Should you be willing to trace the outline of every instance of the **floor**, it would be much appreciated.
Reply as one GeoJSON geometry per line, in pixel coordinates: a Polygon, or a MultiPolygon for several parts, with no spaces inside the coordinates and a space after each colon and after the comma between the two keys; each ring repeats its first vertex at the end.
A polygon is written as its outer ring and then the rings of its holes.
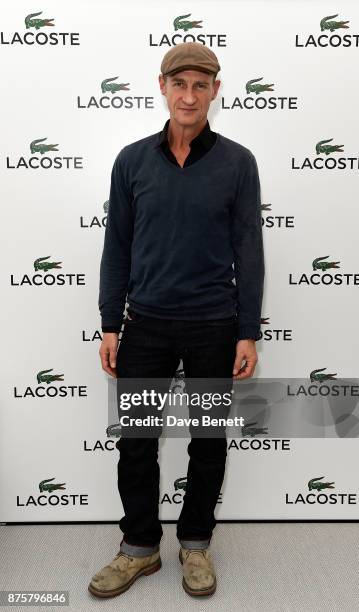
{"type": "MultiPolygon", "coordinates": [[[[70,605],[65,608],[69,612],[120,610],[124,608],[128,612],[141,610],[172,611],[210,610],[228,612],[353,612],[359,609],[359,532],[357,523],[217,523],[211,543],[212,556],[216,569],[218,586],[215,594],[206,598],[193,598],[184,591],[181,584],[182,568],[178,559],[178,548],[174,524],[163,524],[164,535],[161,544],[162,569],[152,575],[139,577],[126,593],[111,599],[98,600],[86,590],[91,576],[110,561],[118,551],[122,533],[117,525],[9,525],[0,527],[1,546],[0,590],[67,590],[70,594],[70,605]]],[[[34,610],[34,607],[17,605],[3,610],[34,610]]],[[[46,606],[40,608],[45,612],[60,608],[46,606]]]]}

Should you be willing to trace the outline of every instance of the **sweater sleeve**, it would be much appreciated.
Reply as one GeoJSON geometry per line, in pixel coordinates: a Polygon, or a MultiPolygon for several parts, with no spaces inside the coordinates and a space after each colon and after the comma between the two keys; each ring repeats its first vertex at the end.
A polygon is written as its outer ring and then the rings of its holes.
{"type": "Polygon", "coordinates": [[[262,227],[260,184],[257,163],[254,155],[250,152],[247,168],[238,189],[232,211],[232,243],[234,255],[234,269],[237,292],[237,311],[238,319],[237,340],[251,338],[259,341],[264,279],[265,272],[262,227]]]}
{"type": "Polygon", "coordinates": [[[125,308],[131,265],[131,250],[134,222],[130,191],[125,183],[122,166],[122,150],[118,155],[114,163],[111,175],[111,180],[109,204],[100,269],[99,297],[98,304],[101,315],[102,331],[116,330],[120,331],[123,319],[123,313],[125,308]]]}

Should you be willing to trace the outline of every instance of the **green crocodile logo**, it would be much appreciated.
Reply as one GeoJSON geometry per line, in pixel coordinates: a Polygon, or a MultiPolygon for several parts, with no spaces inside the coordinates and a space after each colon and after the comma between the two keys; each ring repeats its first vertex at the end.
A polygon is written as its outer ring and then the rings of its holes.
{"type": "Polygon", "coordinates": [[[316,144],[315,149],[317,154],[323,153],[327,155],[334,152],[343,152],[343,146],[345,145],[331,145],[325,144],[330,142],[334,139],[332,138],[330,139],[320,141],[316,144]]]}
{"type": "Polygon", "coordinates": [[[327,380],[336,380],[335,376],[336,377],[337,373],[320,373],[322,372],[327,368],[326,367],[322,368],[313,370],[310,374],[310,381],[313,382],[317,382],[321,383],[327,380]]]}
{"type": "Polygon", "coordinates": [[[103,209],[106,214],[108,213],[109,205],[109,200],[105,201],[103,205],[103,209]]]}
{"type": "Polygon", "coordinates": [[[249,436],[250,437],[254,437],[258,434],[268,434],[268,428],[266,427],[253,427],[259,423],[255,422],[251,422],[242,427],[242,436],[245,437],[249,436]]]}
{"type": "Polygon", "coordinates": [[[177,490],[182,489],[186,491],[187,479],[187,477],[179,477],[181,478],[177,478],[174,482],[174,489],[177,490]]]}
{"type": "Polygon", "coordinates": [[[330,256],[322,256],[317,258],[313,260],[312,265],[313,270],[320,270],[324,271],[328,269],[334,268],[338,268],[341,266],[337,265],[341,262],[339,261],[334,262],[324,261],[320,261],[326,259],[330,256]]]}
{"type": "Polygon", "coordinates": [[[54,477],[52,478],[46,479],[40,482],[39,484],[39,488],[40,492],[51,492],[55,490],[63,490],[67,488],[64,485],[67,483],[51,483],[51,481],[55,479],[54,477]]]}
{"type": "Polygon", "coordinates": [[[319,491],[326,488],[334,488],[334,482],[316,482],[324,478],[324,476],[322,477],[316,477],[309,480],[308,485],[308,489],[311,490],[317,490],[319,491]]]}
{"type": "Polygon", "coordinates": [[[43,27],[48,26],[53,26],[56,24],[52,23],[51,23],[54,19],[55,18],[45,19],[34,19],[34,17],[38,17],[37,16],[42,14],[42,11],[36,13],[30,14],[26,16],[25,21],[26,29],[33,28],[37,30],[43,27]]]}
{"type": "Polygon", "coordinates": [[[41,257],[35,260],[34,263],[34,267],[35,271],[43,270],[46,271],[50,269],[57,268],[61,268],[61,261],[57,262],[54,262],[44,261],[48,259],[52,256],[47,256],[45,257],[41,257]]]}
{"type": "Polygon", "coordinates": [[[53,374],[53,375],[48,374],[48,372],[54,371],[52,367],[51,369],[49,369],[38,372],[37,376],[36,376],[38,384],[44,383],[49,384],[52,382],[57,381],[64,381],[63,377],[64,375],[65,374],[57,375],[53,374]]]}
{"type": "Polygon", "coordinates": [[[345,29],[349,28],[348,24],[350,20],[344,21],[329,21],[327,20],[333,19],[339,15],[337,13],[336,15],[328,16],[324,17],[320,22],[321,31],[329,30],[332,32],[337,29],[340,29],[345,28],[345,29]]]}
{"type": "Polygon", "coordinates": [[[112,81],[116,81],[115,80],[120,77],[116,77],[108,78],[102,81],[101,86],[102,93],[104,93],[108,91],[112,93],[114,93],[121,90],[129,90],[130,88],[128,87],[129,83],[112,83],[112,81]]]}
{"type": "Polygon", "coordinates": [[[263,76],[262,78],[253,79],[247,82],[246,85],[246,92],[247,94],[254,93],[257,95],[265,91],[274,91],[273,88],[274,83],[270,84],[260,84],[259,81],[263,80],[263,76]]]}
{"type": "Polygon", "coordinates": [[[30,143],[30,150],[32,154],[35,153],[40,153],[41,155],[49,151],[58,151],[57,146],[58,148],[58,144],[40,144],[38,143],[43,143],[48,138],[46,137],[44,138],[35,140],[30,143]]]}
{"type": "Polygon", "coordinates": [[[185,15],[179,16],[175,18],[173,24],[175,32],[176,31],[181,29],[185,31],[186,32],[191,29],[194,28],[202,28],[203,26],[199,24],[201,24],[203,20],[191,21],[187,21],[186,19],[192,15],[191,14],[189,14],[185,15]]]}

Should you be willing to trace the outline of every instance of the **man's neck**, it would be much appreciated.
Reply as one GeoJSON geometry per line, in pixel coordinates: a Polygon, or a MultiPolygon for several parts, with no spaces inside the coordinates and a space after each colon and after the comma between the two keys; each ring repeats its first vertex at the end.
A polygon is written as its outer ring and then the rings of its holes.
{"type": "Polygon", "coordinates": [[[202,131],[205,126],[207,122],[207,117],[201,123],[193,126],[183,126],[179,124],[175,120],[171,119],[168,126],[168,141],[171,149],[179,151],[182,150],[188,150],[191,141],[202,131]]]}

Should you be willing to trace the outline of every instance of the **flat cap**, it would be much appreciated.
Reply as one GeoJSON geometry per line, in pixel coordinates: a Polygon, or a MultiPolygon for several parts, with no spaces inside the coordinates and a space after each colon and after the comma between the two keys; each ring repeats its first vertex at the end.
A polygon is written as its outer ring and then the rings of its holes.
{"type": "Polygon", "coordinates": [[[200,43],[192,42],[186,42],[174,46],[164,55],[161,65],[161,71],[163,75],[174,74],[182,70],[196,70],[210,74],[219,72],[220,68],[217,58],[213,51],[208,47],[200,43]]]}

